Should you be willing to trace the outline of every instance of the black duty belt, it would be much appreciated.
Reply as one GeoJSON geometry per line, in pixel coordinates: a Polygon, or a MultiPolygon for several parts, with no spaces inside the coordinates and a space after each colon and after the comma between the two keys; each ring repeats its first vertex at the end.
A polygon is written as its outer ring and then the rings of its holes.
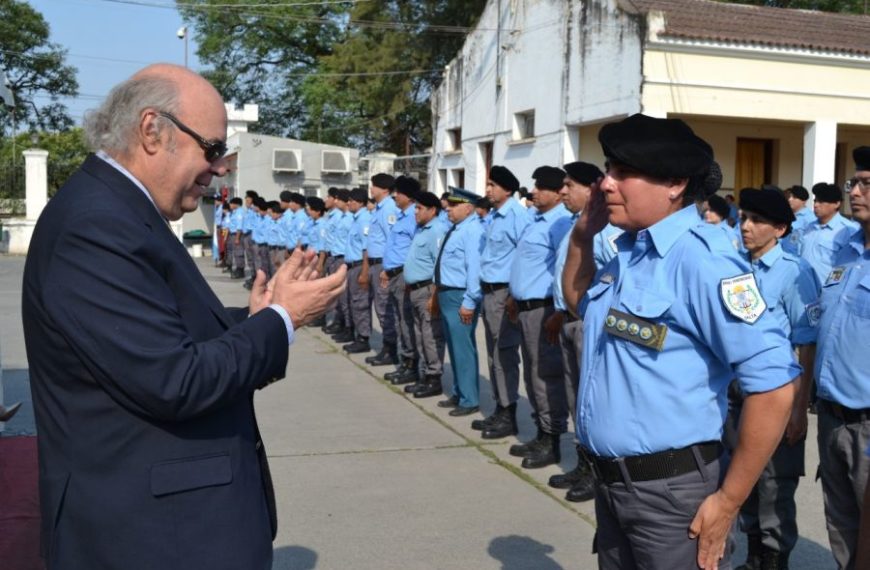
{"type": "Polygon", "coordinates": [[[457,291],[463,291],[466,289],[464,288],[439,285],[437,288],[438,292],[457,291]]]}
{"type": "Polygon", "coordinates": [[[348,269],[352,269],[359,266],[363,264],[362,260],[358,260],[358,261],[347,262],[346,265],[348,269]]]}
{"type": "Polygon", "coordinates": [[[269,248],[273,251],[281,249],[284,249],[283,246],[278,246],[274,245],[269,248]]]}
{"type": "Polygon", "coordinates": [[[606,484],[625,482],[620,464],[623,464],[630,480],[636,482],[659,480],[673,477],[699,470],[692,448],[697,448],[704,465],[711,463],[720,457],[724,448],[720,442],[706,442],[675,450],[670,450],[644,455],[632,456],[620,458],[605,458],[594,456],[586,449],[582,447],[582,452],[591,465],[596,479],[606,484]]]}
{"type": "Polygon", "coordinates": [[[255,244],[259,247],[269,247],[267,243],[261,242],[255,242],[255,244]]]}
{"type": "Polygon", "coordinates": [[[374,265],[381,264],[383,260],[383,258],[375,258],[369,257],[368,260],[369,265],[374,265]]]}
{"type": "Polygon", "coordinates": [[[481,288],[484,293],[491,293],[506,288],[510,285],[507,283],[490,283],[482,281],[480,282],[481,288]]]}
{"type": "Polygon", "coordinates": [[[578,317],[574,316],[571,312],[566,310],[567,311],[562,311],[564,318],[565,323],[571,323],[575,322],[579,320],[578,317]]]}
{"type": "Polygon", "coordinates": [[[385,272],[388,278],[391,279],[396,276],[402,273],[403,271],[403,267],[401,266],[389,270],[385,270],[385,272]]]}
{"type": "Polygon", "coordinates": [[[522,312],[545,307],[552,307],[554,303],[552,296],[544,299],[516,300],[515,302],[519,311],[522,312]]]}
{"type": "Polygon", "coordinates": [[[830,414],[848,424],[859,423],[870,420],[870,408],[858,409],[854,409],[846,407],[832,401],[823,399],[818,399],[817,404],[830,414]]]}
{"type": "Polygon", "coordinates": [[[412,291],[418,290],[418,289],[432,285],[433,281],[431,278],[426,280],[415,283],[406,285],[409,290],[412,291]]]}
{"type": "Polygon", "coordinates": [[[344,255],[331,255],[328,257],[332,260],[336,260],[340,262],[344,259],[344,255]]]}

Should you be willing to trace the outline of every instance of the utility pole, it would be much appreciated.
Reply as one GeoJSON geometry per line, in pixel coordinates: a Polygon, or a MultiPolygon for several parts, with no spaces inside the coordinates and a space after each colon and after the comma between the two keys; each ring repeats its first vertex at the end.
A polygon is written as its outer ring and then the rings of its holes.
{"type": "Polygon", "coordinates": [[[177,33],[177,37],[184,41],[184,65],[186,69],[188,66],[188,30],[187,26],[183,26],[178,29],[177,33]]]}

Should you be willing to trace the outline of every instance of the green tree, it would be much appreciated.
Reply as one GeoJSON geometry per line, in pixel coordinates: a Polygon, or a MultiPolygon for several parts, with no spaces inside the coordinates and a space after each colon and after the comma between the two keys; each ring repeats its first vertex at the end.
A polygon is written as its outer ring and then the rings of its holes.
{"type": "Polygon", "coordinates": [[[5,73],[9,86],[15,97],[14,123],[11,109],[0,103],[0,134],[8,134],[17,126],[18,130],[46,129],[53,130],[67,128],[73,124],[66,107],[60,101],[61,97],[77,95],[76,69],[65,63],[65,51],[49,40],[50,30],[42,15],[26,2],[15,0],[0,0],[0,69],[5,73]],[[47,96],[47,101],[41,99],[47,96]]]}
{"type": "Polygon", "coordinates": [[[860,14],[867,14],[870,7],[868,0],[729,0],[730,3],[734,3],[774,7],[797,9],[813,10],[829,12],[860,14]]]}
{"type": "Polygon", "coordinates": [[[0,138],[0,199],[23,198],[25,193],[24,166],[23,151],[33,147],[49,151],[48,164],[48,196],[53,196],[85,159],[89,151],[81,128],[74,128],[63,131],[18,134],[15,138],[7,137],[0,138]]]}

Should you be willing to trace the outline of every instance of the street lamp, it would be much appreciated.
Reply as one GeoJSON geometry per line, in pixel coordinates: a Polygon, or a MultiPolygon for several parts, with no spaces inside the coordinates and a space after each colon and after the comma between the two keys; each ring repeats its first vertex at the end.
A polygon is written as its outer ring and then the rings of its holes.
{"type": "Polygon", "coordinates": [[[183,26],[178,29],[177,34],[178,38],[184,41],[184,65],[187,69],[188,65],[188,30],[187,26],[183,26]]]}

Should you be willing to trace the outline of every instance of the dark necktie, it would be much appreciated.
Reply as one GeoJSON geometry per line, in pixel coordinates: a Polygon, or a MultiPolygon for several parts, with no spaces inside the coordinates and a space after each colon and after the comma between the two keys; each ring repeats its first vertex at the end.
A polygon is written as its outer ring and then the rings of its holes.
{"type": "Polygon", "coordinates": [[[435,264],[434,277],[434,281],[436,286],[441,286],[441,276],[440,265],[443,252],[447,241],[457,226],[455,223],[445,235],[441,245],[435,264]]]}

